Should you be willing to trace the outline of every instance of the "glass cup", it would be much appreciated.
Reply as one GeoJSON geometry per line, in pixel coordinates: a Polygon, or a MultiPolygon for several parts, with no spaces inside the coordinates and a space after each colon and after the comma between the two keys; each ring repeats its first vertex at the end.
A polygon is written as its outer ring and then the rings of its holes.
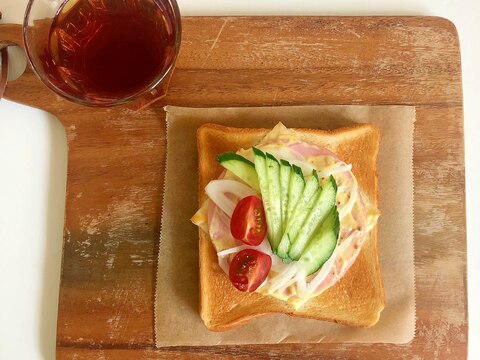
{"type": "Polygon", "coordinates": [[[30,0],[27,6],[23,27],[23,36],[27,57],[35,73],[50,89],[67,99],[79,104],[91,106],[112,106],[126,103],[150,94],[160,97],[165,94],[180,47],[181,33],[181,18],[176,0],[30,0]]]}

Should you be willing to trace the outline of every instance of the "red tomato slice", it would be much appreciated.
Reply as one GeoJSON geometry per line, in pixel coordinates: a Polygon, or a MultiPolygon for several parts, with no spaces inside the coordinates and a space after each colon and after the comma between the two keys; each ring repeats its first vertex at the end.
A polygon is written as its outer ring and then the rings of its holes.
{"type": "Polygon", "coordinates": [[[249,245],[256,246],[262,242],[266,235],[267,229],[265,214],[262,200],[258,197],[253,195],[252,196],[248,196],[239,201],[231,217],[230,228],[232,234],[235,239],[240,240],[249,245]]]}
{"type": "Polygon", "coordinates": [[[253,292],[263,283],[270,271],[272,261],[270,256],[254,249],[246,249],[237,253],[230,264],[229,273],[230,280],[235,287],[241,291],[248,292],[253,292]]]}

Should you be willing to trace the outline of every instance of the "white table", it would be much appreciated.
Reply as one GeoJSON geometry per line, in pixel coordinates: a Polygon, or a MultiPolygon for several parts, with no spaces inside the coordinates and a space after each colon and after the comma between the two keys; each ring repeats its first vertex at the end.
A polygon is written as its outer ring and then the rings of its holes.
{"type": "MultiPolygon", "coordinates": [[[[64,199],[66,175],[66,140],[64,131],[57,119],[45,112],[2,100],[0,104],[0,359],[53,359],[55,355],[56,322],[62,239],[64,199]]],[[[235,1],[231,0],[178,0],[183,15],[434,15],[448,18],[456,24],[460,37],[463,69],[466,163],[469,309],[470,326],[469,345],[469,359],[480,359],[480,261],[473,256],[480,253],[480,229],[478,225],[480,201],[480,170],[480,109],[476,108],[480,93],[480,75],[478,37],[480,33],[480,2],[473,0],[462,1],[448,0],[402,0],[396,1],[366,0],[362,1],[346,0],[342,1],[254,0],[235,1]]],[[[3,22],[21,23],[27,0],[0,0],[0,10],[3,14],[3,22]]],[[[22,67],[22,60],[17,51],[13,64],[17,73],[22,67]]]]}

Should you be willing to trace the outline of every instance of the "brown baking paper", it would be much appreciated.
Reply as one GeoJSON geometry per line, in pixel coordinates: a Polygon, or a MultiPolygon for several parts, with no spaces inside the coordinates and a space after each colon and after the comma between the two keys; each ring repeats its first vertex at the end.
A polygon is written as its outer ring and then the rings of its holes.
{"type": "Polygon", "coordinates": [[[413,221],[413,187],[412,160],[415,108],[407,106],[315,106],[193,109],[167,106],[167,154],[162,226],[160,238],[155,306],[155,333],[157,346],[248,344],[340,342],[383,343],[406,343],[413,339],[415,331],[415,307],[413,221]],[[377,324],[370,328],[354,328],[316,320],[293,317],[282,314],[272,314],[253,319],[248,324],[226,332],[209,332],[199,316],[198,229],[188,220],[197,211],[198,171],[196,139],[196,130],[201,124],[209,122],[236,127],[271,128],[280,120],[288,127],[302,127],[328,129],[366,122],[374,123],[381,130],[381,142],[378,156],[379,208],[382,214],[379,220],[378,247],[386,304],[377,324]]]}

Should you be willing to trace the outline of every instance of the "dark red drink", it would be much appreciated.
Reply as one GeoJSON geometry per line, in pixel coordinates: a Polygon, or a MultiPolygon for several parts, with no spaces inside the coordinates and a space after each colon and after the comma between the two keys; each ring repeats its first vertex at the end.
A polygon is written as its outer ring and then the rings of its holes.
{"type": "Polygon", "coordinates": [[[173,64],[176,52],[176,28],[174,22],[175,18],[172,8],[160,0],[68,0],[60,6],[54,18],[50,29],[48,45],[40,59],[43,65],[45,73],[51,83],[66,93],[91,102],[127,98],[140,93],[160,80],[161,75],[173,64]]]}

